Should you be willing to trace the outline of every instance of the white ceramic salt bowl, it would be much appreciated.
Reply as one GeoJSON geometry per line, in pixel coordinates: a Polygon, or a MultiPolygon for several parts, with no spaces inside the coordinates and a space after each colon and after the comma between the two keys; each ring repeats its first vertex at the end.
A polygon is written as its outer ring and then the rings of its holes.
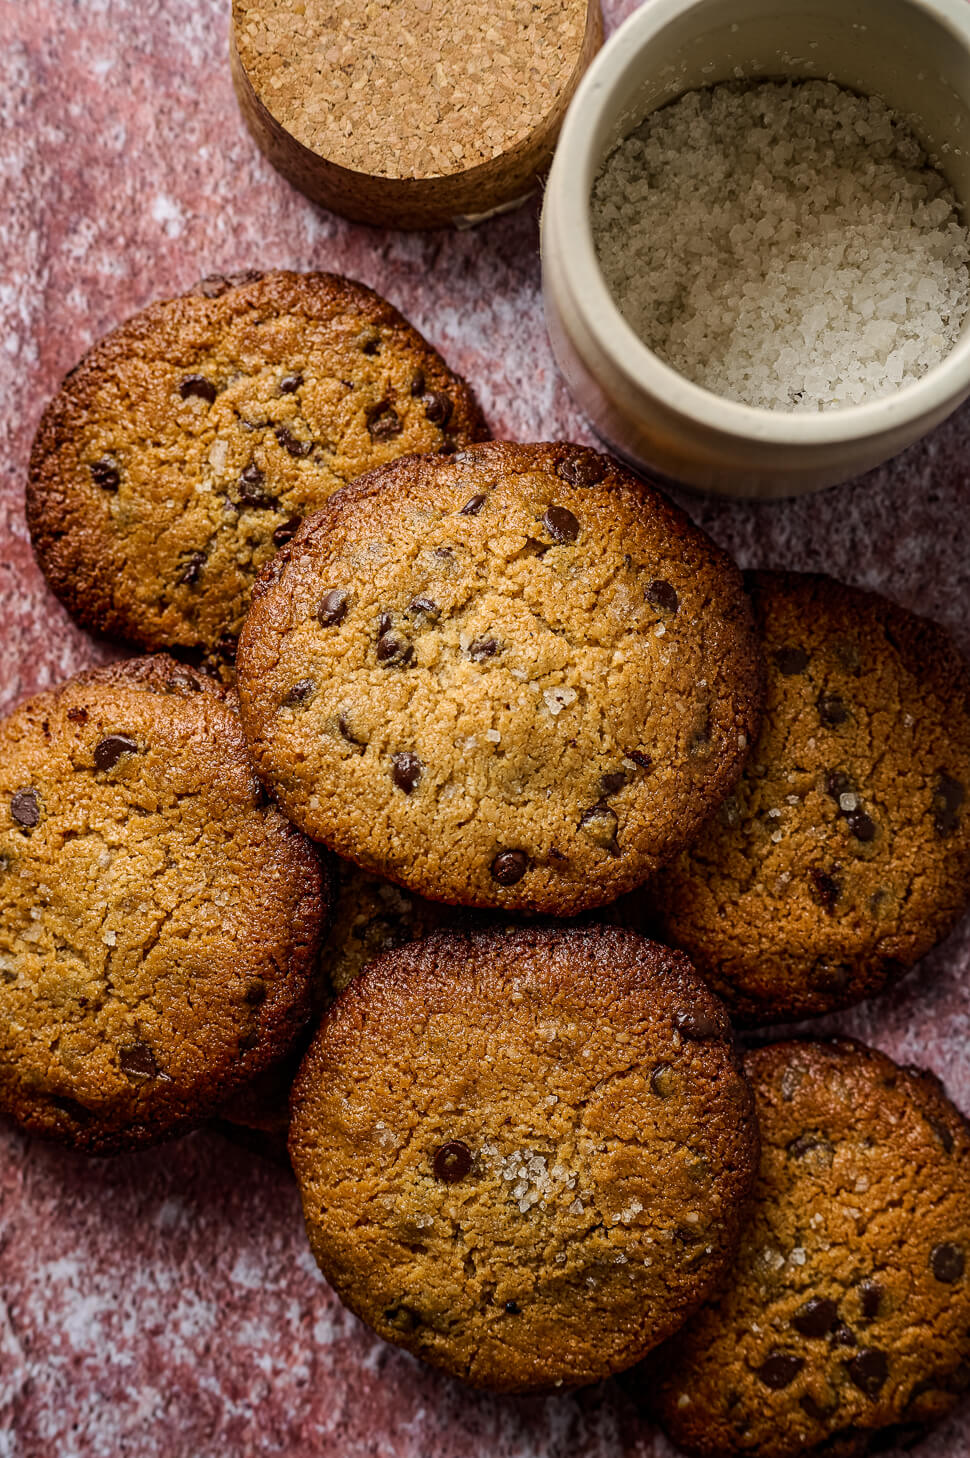
{"type": "Polygon", "coordinates": [[[949,355],[917,382],[869,403],[811,414],[760,409],[727,400],[691,382],[659,359],[635,334],[615,305],[597,262],[590,220],[590,190],[608,152],[652,111],[688,90],[730,79],[828,78],[862,93],[878,95],[908,121],[957,194],[965,220],[970,212],[970,0],[648,0],[605,44],[570,105],[549,178],[542,218],[543,283],[548,326],[557,361],[579,405],[608,446],[637,466],[703,490],[739,497],[770,498],[806,493],[849,479],[891,458],[947,417],[970,393],[970,320],[949,355]]]}

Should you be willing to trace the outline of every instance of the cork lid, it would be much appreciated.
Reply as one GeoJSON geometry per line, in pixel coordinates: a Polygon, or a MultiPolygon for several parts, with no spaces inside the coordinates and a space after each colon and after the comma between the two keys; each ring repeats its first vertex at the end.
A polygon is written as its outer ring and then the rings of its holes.
{"type": "Polygon", "coordinates": [[[465,206],[457,199],[458,213],[478,215],[504,205],[526,192],[549,159],[566,106],[602,35],[597,0],[323,0],[233,0],[234,71],[245,118],[274,163],[309,194],[351,216],[410,225],[400,207],[455,217],[456,188],[436,185],[478,172],[465,206]],[[411,194],[393,190],[373,212],[380,189],[345,189],[352,178],[412,185],[411,194]],[[312,158],[347,175],[337,196],[320,196],[321,178],[312,158]],[[430,184],[418,197],[413,185],[430,184]],[[316,190],[305,183],[316,172],[316,190]]]}

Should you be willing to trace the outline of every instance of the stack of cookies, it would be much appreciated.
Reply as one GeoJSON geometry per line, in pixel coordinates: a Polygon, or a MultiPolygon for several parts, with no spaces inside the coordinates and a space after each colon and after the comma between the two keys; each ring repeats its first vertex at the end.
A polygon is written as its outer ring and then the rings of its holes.
{"type": "Polygon", "coordinates": [[[970,896],[970,676],[942,630],[882,600],[821,577],[759,572],[748,579],[674,504],[609,458],[571,445],[491,442],[470,390],[393,308],[359,285],[324,275],[264,274],[212,280],[131,320],[86,356],[44,414],[31,461],[27,520],[48,583],[81,624],[149,651],[36,696],[0,724],[0,1107],[24,1128],[99,1153],[155,1142],[213,1119],[289,1147],[315,1258],[341,1298],[381,1335],[473,1385],[519,1393],[580,1385],[620,1371],[684,1451],[709,1457],[863,1454],[948,1412],[970,1373],[970,1129],[933,1079],[848,1040],[765,1042],[742,1057],[733,1031],[834,1011],[881,990],[948,933],[970,896]]]}

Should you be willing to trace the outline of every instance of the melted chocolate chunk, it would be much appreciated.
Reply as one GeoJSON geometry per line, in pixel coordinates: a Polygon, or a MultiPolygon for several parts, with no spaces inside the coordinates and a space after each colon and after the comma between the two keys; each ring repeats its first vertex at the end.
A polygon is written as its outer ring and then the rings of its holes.
{"type": "Polygon", "coordinates": [[[942,836],[947,836],[957,829],[960,822],[960,811],[966,797],[966,789],[962,783],[946,773],[942,773],[934,793],[933,804],[934,815],[933,822],[935,830],[942,836]]]}
{"type": "Polygon", "coordinates": [[[854,1385],[868,1397],[873,1398],[877,1397],[883,1386],[888,1375],[888,1362],[885,1353],[875,1348],[863,1348],[850,1360],[846,1362],[846,1370],[854,1385]]]}
{"type": "Polygon", "coordinates": [[[382,401],[367,412],[367,428],[373,440],[380,442],[392,439],[402,432],[403,426],[397,413],[388,401],[382,401]]]}
{"type": "Polygon", "coordinates": [[[785,646],[775,651],[773,657],[779,672],[786,677],[802,674],[808,666],[809,658],[804,648],[800,646],[785,646]]]}
{"type": "Polygon", "coordinates": [[[862,1282],[859,1288],[859,1301],[862,1318],[867,1321],[871,1321],[879,1315],[883,1296],[883,1289],[877,1282],[870,1280],[862,1282]]]}
{"type": "Polygon", "coordinates": [[[360,749],[362,754],[366,748],[367,741],[356,737],[351,727],[345,714],[341,713],[338,717],[338,729],[342,737],[349,743],[360,749]]]}
{"type": "Polygon", "coordinates": [[[827,871],[817,868],[812,868],[808,873],[811,886],[816,900],[829,914],[833,914],[842,889],[840,881],[827,871]]]}
{"type": "Polygon", "coordinates": [[[677,1012],[673,1019],[674,1027],[683,1037],[693,1041],[704,1041],[721,1036],[721,1027],[714,1016],[699,1009],[690,1009],[677,1012]]]}
{"type": "Polygon", "coordinates": [[[601,776],[599,783],[601,791],[604,796],[616,795],[626,784],[628,780],[627,772],[622,771],[607,773],[601,776]]]}
{"type": "Polygon", "coordinates": [[[298,514],[294,514],[274,529],[272,539],[275,546],[281,548],[292,540],[302,524],[302,517],[298,514]]]}
{"type": "Polygon", "coordinates": [[[108,457],[104,457],[90,465],[89,469],[94,483],[102,490],[113,493],[118,491],[120,484],[120,471],[116,462],[108,457]]]}
{"type": "Polygon", "coordinates": [[[376,327],[369,327],[360,331],[355,340],[362,353],[368,356],[375,356],[379,351],[381,343],[381,337],[376,327]]]}
{"type": "Polygon", "coordinates": [[[679,597],[673,585],[664,579],[656,579],[649,584],[645,593],[645,600],[653,606],[657,607],[666,612],[676,613],[679,607],[679,597]]]}
{"type": "Polygon", "coordinates": [[[580,523],[573,513],[567,509],[553,502],[547,509],[542,519],[542,523],[548,533],[557,544],[569,544],[575,542],[580,532],[580,523]]]}
{"type": "Polygon", "coordinates": [[[817,707],[821,723],[826,727],[832,728],[837,727],[846,722],[849,716],[848,711],[841,697],[836,694],[823,694],[818,696],[817,707]]]}
{"type": "Polygon", "coordinates": [[[136,753],[138,749],[137,742],[129,736],[117,734],[108,736],[99,742],[94,749],[93,760],[95,769],[99,771],[108,771],[116,766],[124,754],[136,753]]]}
{"type": "Polygon", "coordinates": [[[847,1325],[839,1324],[832,1333],[831,1340],[834,1345],[848,1347],[855,1347],[857,1343],[855,1335],[847,1325]]]}
{"type": "Polygon", "coordinates": [[[426,390],[426,378],[422,370],[417,370],[412,377],[410,387],[410,393],[412,397],[417,398],[423,395],[426,390]]]}
{"type": "Polygon", "coordinates": [[[205,552],[198,551],[191,554],[186,560],[177,578],[178,583],[184,585],[193,585],[198,581],[206,561],[205,552]]]}
{"type": "Polygon", "coordinates": [[[157,1077],[159,1069],[152,1051],[146,1044],[138,1043],[119,1049],[119,1067],[133,1083],[157,1077]]]}
{"type": "Polygon", "coordinates": [[[274,434],[280,446],[293,457],[298,459],[308,457],[313,449],[313,441],[302,441],[290,432],[286,426],[281,425],[276,427],[274,434]]]}
{"type": "Polygon", "coordinates": [[[217,389],[215,385],[203,376],[194,373],[182,379],[179,386],[179,392],[183,400],[192,397],[200,398],[210,404],[215,401],[217,394],[217,389]]]}
{"type": "Polygon", "coordinates": [[[517,849],[507,849],[499,852],[494,858],[490,868],[492,879],[504,886],[512,886],[523,878],[529,867],[529,861],[525,852],[517,849]]]}
{"type": "Polygon", "coordinates": [[[844,794],[856,793],[855,783],[848,774],[840,770],[835,770],[828,773],[825,780],[825,786],[827,794],[838,803],[844,794]]]}
{"type": "Polygon", "coordinates": [[[875,822],[865,811],[859,809],[846,813],[846,822],[850,831],[855,838],[865,843],[871,842],[875,838],[877,829],[875,822]]]}
{"type": "Polygon", "coordinates": [[[313,678],[305,678],[295,683],[288,691],[283,701],[283,707],[297,707],[306,703],[316,691],[317,685],[313,678]]]}
{"type": "Polygon", "coordinates": [[[520,1314],[521,1309],[519,1305],[513,1298],[504,1303],[504,1309],[507,1314],[516,1315],[520,1314]]]}
{"type": "Polygon", "coordinates": [[[648,770],[652,768],[653,762],[652,758],[649,754],[637,749],[626,751],[626,756],[644,770],[648,770]]]}
{"type": "Polygon", "coordinates": [[[416,787],[421,777],[423,766],[422,762],[416,754],[410,751],[406,751],[393,755],[392,760],[392,779],[394,784],[406,794],[410,795],[416,787]]]}
{"type": "Polygon", "coordinates": [[[822,1338],[830,1332],[837,1321],[838,1315],[836,1303],[828,1298],[813,1297],[798,1308],[792,1319],[792,1325],[801,1334],[809,1338],[822,1338]]]}
{"type": "Polygon", "coordinates": [[[294,393],[303,385],[303,378],[302,374],[296,373],[286,375],[281,379],[279,387],[281,394],[287,394],[294,393]]]}
{"type": "Polygon", "coordinates": [[[960,1245],[950,1242],[945,1242],[933,1246],[930,1255],[930,1267],[936,1280],[945,1284],[953,1284],[963,1277],[966,1265],[964,1249],[960,1245]]]}
{"type": "Polygon", "coordinates": [[[410,640],[397,630],[388,629],[378,638],[376,652],[378,662],[385,668],[406,667],[413,658],[413,645],[410,640]]]}
{"type": "Polygon", "coordinates": [[[787,1387],[804,1367],[804,1359],[792,1353],[779,1350],[775,1350],[769,1354],[758,1370],[758,1375],[765,1386],[772,1390],[781,1390],[787,1387]]]}
{"type": "Polygon", "coordinates": [[[275,498],[264,489],[264,473],[254,462],[250,462],[240,474],[238,485],[239,500],[241,504],[257,509],[264,509],[275,505],[275,498]]]}
{"type": "Polygon", "coordinates": [[[488,497],[483,493],[478,493],[469,498],[459,510],[458,514],[473,516],[478,515],[486,501],[488,497]]]}
{"type": "Polygon", "coordinates": [[[824,1406],[820,1403],[810,1394],[805,1394],[799,1398],[799,1404],[803,1411],[813,1420],[819,1422],[826,1421],[836,1409],[837,1404],[833,1402],[828,1406],[824,1406]]]}
{"type": "Polygon", "coordinates": [[[335,588],[326,592],[321,600],[316,612],[316,617],[321,626],[326,627],[338,624],[346,617],[349,603],[349,592],[343,589],[335,588]]]}
{"type": "Polygon", "coordinates": [[[607,471],[607,463],[591,452],[568,457],[555,465],[555,472],[558,477],[568,484],[580,487],[591,487],[604,479],[607,471]]]}
{"type": "Polygon", "coordinates": [[[438,1180],[450,1184],[458,1182],[466,1176],[472,1168],[473,1158],[471,1150],[462,1141],[450,1141],[439,1148],[434,1155],[433,1164],[434,1177],[438,1180]]]}
{"type": "Polygon", "coordinates": [[[481,662],[499,653],[500,645],[496,639],[489,637],[481,637],[471,643],[468,650],[469,657],[475,662],[481,662]]]}
{"type": "Polygon", "coordinates": [[[435,391],[426,395],[423,401],[426,418],[433,424],[444,430],[447,425],[453,412],[453,402],[448,396],[441,392],[435,391]]]}
{"type": "Polygon", "coordinates": [[[13,795],[10,802],[11,815],[14,821],[27,830],[36,827],[40,819],[40,806],[36,792],[30,788],[20,790],[13,795]]]}
{"type": "Polygon", "coordinates": [[[651,1071],[650,1080],[652,1090],[658,1097],[665,1098],[674,1093],[676,1086],[676,1078],[672,1066],[667,1063],[660,1063],[651,1071]]]}
{"type": "Polygon", "coordinates": [[[410,614],[422,616],[436,621],[440,615],[440,609],[433,599],[425,596],[419,596],[412,600],[408,608],[410,614]]]}

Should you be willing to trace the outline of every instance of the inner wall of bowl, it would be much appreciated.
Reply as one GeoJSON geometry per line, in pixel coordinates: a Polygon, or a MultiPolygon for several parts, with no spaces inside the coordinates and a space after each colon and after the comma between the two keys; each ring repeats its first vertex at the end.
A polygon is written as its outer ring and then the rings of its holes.
{"type": "MultiPolygon", "coordinates": [[[[878,95],[907,120],[956,193],[964,220],[970,217],[970,73],[966,36],[922,7],[918,0],[813,0],[808,10],[797,0],[702,0],[660,26],[649,43],[649,63],[641,51],[633,53],[619,76],[601,121],[598,152],[600,161],[651,112],[685,92],[729,80],[793,78],[832,80],[863,94],[878,95]]],[[[970,337],[970,317],[964,322],[961,338],[970,337]]]]}

